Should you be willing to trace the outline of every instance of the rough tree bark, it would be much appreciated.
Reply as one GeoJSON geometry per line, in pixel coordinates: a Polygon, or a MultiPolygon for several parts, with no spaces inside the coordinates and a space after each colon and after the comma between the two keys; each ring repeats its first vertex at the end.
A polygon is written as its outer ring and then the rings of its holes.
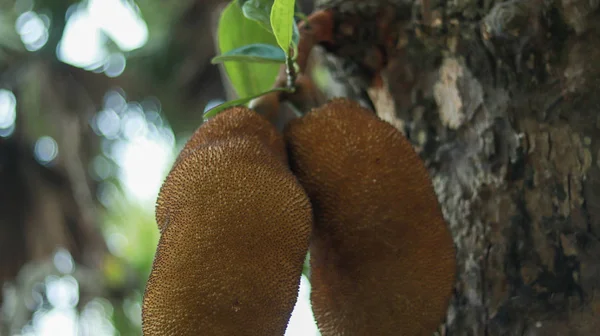
{"type": "Polygon", "coordinates": [[[350,88],[349,95],[367,88],[371,102],[382,116],[405,132],[427,163],[457,247],[458,273],[455,294],[440,334],[451,335],[597,335],[600,328],[600,101],[597,89],[600,84],[600,17],[598,0],[517,0],[505,1],[413,0],[398,1],[322,0],[317,7],[336,9],[336,47],[324,46],[330,54],[336,54],[334,74],[350,88]],[[386,64],[381,80],[373,80],[381,63],[386,64]]]}

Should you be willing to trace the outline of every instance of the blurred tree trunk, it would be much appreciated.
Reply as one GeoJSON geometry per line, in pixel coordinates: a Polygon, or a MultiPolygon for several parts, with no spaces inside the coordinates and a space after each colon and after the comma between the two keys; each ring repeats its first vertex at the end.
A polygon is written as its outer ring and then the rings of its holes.
{"type": "Polygon", "coordinates": [[[319,8],[334,8],[336,15],[336,47],[324,46],[337,57],[334,75],[349,87],[365,87],[372,83],[379,57],[385,59],[382,86],[371,85],[369,96],[379,115],[404,131],[428,164],[439,199],[455,239],[459,264],[455,294],[441,333],[447,335],[597,335],[600,325],[600,98],[597,92],[600,85],[600,23],[599,2],[583,0],[481,1],[405,0],[396,1],[320,0],[319,8]]]}
{"type": "Polygon", "coordinates": [[[90,120],[97,107],[97,95],[103,95],[107,88],[102,88],[100,94],[94,92],[92,97],[74,77],[78,70],[59,62],[56,58],[56,48],[65,27],[65,13],[72,3],[68,1],[54,1],[45,3],[39,2],[38,9],[51,16],[48,42],[37,52],[29,52],[21,46],[1,47],[8,57],[3,57],[0,63],[0,88],[11,91],[16,98],[16,120],[13,133],[4,138],[0,137],[0,256],[0,289],[5,281],[13,281],[25,264],[45,261],[60,249],[68,250],[77,263],[97,269],[101,266],[106,249],[99,225],[99,217],[96,212],[95,185],[88,173],[91,161],[99,149],[98,138],[89,125],[90,120]],[[35,144],[42,137],[48,137],[56,144],[55,148],[45,148],[47,153],[56,150],[56,157],[48,162],[36,159],[35,144]]]}
{"type": "Polygon", "coordinates": [[[94,185],[88,174],[90,162],[98,146],[97,137],[88,125],[95,106],[87,100],[82,88],[63,72],[64,68],[52,62],[29,64],[19,75],[22,82],[28,86],[18,84],[10,88],[17,98],[17,120],[14,132],[9,138],[0,138],[0,254],[6,257],[0,259],[0,282],[13,279],[24,264],[31,261],[42,261],[61,248],[67,249],[79,263],[96,268],[100,267],[106,248],[99,227],[94,194],[94,185]],[[47,163],[35,159],[34,148],[39,136],[50,136],[56,143],[57,157],[47,163]],[[28,80],[35,76],[35,83],[28,80]]]}

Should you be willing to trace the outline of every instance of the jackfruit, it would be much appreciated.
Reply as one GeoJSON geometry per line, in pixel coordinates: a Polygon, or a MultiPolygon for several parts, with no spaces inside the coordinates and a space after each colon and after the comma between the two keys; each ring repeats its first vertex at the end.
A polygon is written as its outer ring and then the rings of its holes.
{"type": "Polygon", "coordinates": [[[431,335],[442,321],[445,315],[453,289],[456,265],[454,245],[425,166],[406,138],[395,128],[355,102],[343,99],[336,99],[291,122],[284,132],[292,169],[306,191],[312,203],[315,220],[310,248],[311,262],[311,299],[316,321],[323,336],[336,335],[431,335]]]}
{"type": "Polygon", "coordinates": [[[309,200],[283,159],[285,153],[283,140],[261,116],[245,108],[235,108],[225,111],[201,126],[184,148],[178,160],[167,177],[159,194],[156,217],[163,219],[161,235],[144,296],[142,311],[144,335],[283,335],[296,300],[304,259],[307,253],[312,221],[312,213],[309,200]]]}
{"type": "MultiPolygon", "coordinates": [[[[254,140],[264,144],[281,161],[287,163],[287,156],[284,141],[282,136],[267,119],[259,115],[252,110],[244,107],[233,107],[218,114],[201,125],[194,133],[186,143],[180,152],[173,165],[173,167],[177,166],[182,159],[199,149],[205,147],[207,144],[234,138],[241,137],[254,140]]],[[[161,232],[167,220],[167,214],[170,208],[177,204],[165,204],[166,198],[158,197],[155,214],[157,223],[161,232]]],[[[172,185],[164,184],[162,188],[165,189],[163,193],[167,194],[172,185]]]]}

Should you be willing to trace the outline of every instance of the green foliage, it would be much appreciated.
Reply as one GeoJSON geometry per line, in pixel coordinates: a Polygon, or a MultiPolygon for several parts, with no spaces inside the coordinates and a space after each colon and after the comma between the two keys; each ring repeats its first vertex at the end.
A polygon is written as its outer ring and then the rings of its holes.
{"type": "MultiPolygon", "coordinates": [[[[271,11],[274,1],[275,0],[238,0],[238,3],[241,7],[244,15],[248,18],[256,21],[264,28],[273,34],[273,30],[271,24],[271,11]]],[[[299,40],[299,31],[297,26],[295,22],[292,22],[292,39],[293,43],[297,45],[299,40]]],[[[299,17],[304,17],[304,14],[297,12],[294,14],[299,17]]]]}
{"type": "Polygon", "coordinates": [[[137,202],[130,200],[120,192],[116,192],[113,196],[115,199],[113,206],[104,213],[104,221],[103,230],[105,235],[109,237],[114,234],[124,238],[119,245],[117,253],[113,258],[107,258],[104,267],[105,275],[110,279],[117,281],[125,275],[119,273],[126,269],[121,265],[125,263],[134,269],[138,274],[140,279],[144,279],[143,285],[145,285],[145,280],[150,271],[152,266],[155,249],[159,239],[159,233],[156,226],[154,217],[153,208],[148,208],[137,202]]]}
{"type": "MultiPolygon", "coordinates": [[[[219,24],[218,31],[218,43],[221,54],[252,44],[260,43],[265,44],[276,45],[275,37],[267,31],[258,23],[245,17],[241,9],[236,2],[231,2],[225,9],[222,14],[219,24]]],[[[238,96],[244,98],[257,95],[266,91],[272,86],[279,70],[279,65],[272,63],[228,62],[224,64],[228,76],[238,96]]]]}
{"type": "Polygon", "coordinates": [[[224,63],[228,77],[239,99],[220,105],[205,113],[204,118],[210,118],[226,108],[244,104],[255,98],[272,91],[267,91],[273,84],[279,70],[279,63],[286,63],[291,47],[296,47],[299,39],[299,30],[294,20],[295,12],[295,0],[232,0],[222,13],[219,23],[218,34],[218,42],[220,54],[212,59],[212,63],[224,63]],[[274,46],[279,45],[280,49],[274,46]]]}
{"type": "Polygon", "coordinates": [[[294,21],[294,16],[295,0],[275,0],[272,7],[270,15],[270,20],[273,32],[279,45],[287,54],[291,45],[294,21]]]}
{"type": "Polygon", "coordinates": [[[310,252],[307,252],[303,266],[302,273],[307,279],[308,280],[310,281],[311,274],[310,267],[310,252]]]}
{"type": "Polygon", "coordinates": [[[285,53],[279,48],[272,45],[264,44],[252,44],[250,45],[244,46],[227,52],[213,58],[212,61],[213,64],[231,61],[247,62],[268,63],[285,63],[286,59],[285,53]]]}
{"type": "Polygon", "coordinates": [[[267,30],[271,32],[272,31],[271,27],[270,18],[271,8],[273,4],[273,0],[239,0],[244,16],[248,18],[256,21],[267,30]]]}

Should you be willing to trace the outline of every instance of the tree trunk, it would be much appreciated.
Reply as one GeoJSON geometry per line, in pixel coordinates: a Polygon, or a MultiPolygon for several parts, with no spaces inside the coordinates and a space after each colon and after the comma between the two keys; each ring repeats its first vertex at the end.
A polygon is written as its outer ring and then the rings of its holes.
{"type": "MultiPolygon", "coordinates": [[[[70,78],[69,74],[63,71],[66,67],[59,66],[54,62],[33,63],[20,72],[21,85],[12,86],[16,101],[17,117],[14,133],[7,138],[0,138],[0,255],[6,256],[0,259],[0,286],[6,281],[13,281],[23,266],[29,262],[40,262],[50,257],[60,249],[67,249],[78,263],[93,268],[100,268],[107,249],[99,228],[93,185],[88,175],[89,167],[98,139],[89,126],[90,113],[93,109],[81,87],[70,78]],[[56,157],[50,162],[36,161],[34,147],[41,135],[50,135],[56,146],[56,157]],[[44,90],[31,93],[32,87],[44,90]],[[36,82],[30,81],[34,77],[36,82]]],[[[0,304],[3,295],[0,291],[0,304]]]]}
{"type": "Polygon", "coordinates": [[[428,165],[437,193],[457,245],[458,273],[455,292],[441,335],[597,335],[600,327],[600,96],[596,92],[600,84],[600,29],[599,1],[575,0],[450,1],[434,0],[376,1],[321,1],[319,8],[333,8],[336,15],[336,47],[324,46],[337,56],[335,76],[350,86],[369,87],[369,97],[379,115],[404,131],[428,165]],[[380,73],[379,64],[386,64],[380,73]]]}

